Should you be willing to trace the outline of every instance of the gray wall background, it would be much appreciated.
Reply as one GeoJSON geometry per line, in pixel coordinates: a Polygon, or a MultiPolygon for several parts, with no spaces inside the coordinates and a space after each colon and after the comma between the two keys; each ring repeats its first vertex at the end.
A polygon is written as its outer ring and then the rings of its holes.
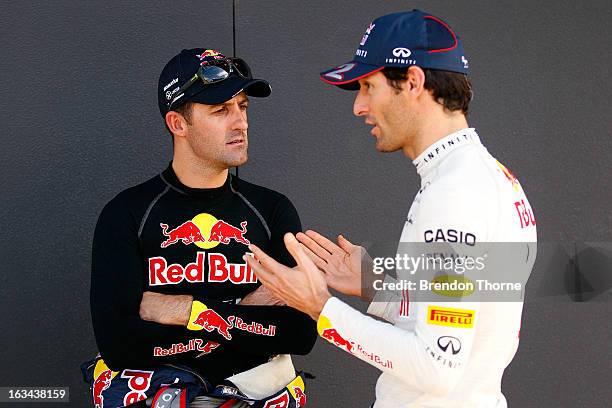
{"type": "MultiPolygon", "coordinates": [[[[378,15],[419,7],[444,18],[460,33],[468,56],[475,93],[470,122],[479,132],[488,149],[519,176],[536,213],[540,240],[558,245],[558,252],[541,255],[536,265],[525,306],[519,353],[507,370],[502,387],[512,407],[605,407],[612,397],[609,384],[611,315],[608,256],[576,258],[575,253],[592,247],[589,241],[609,241],[612,228],[610,89],[609,82],[612,8],[609,1],[357,1],[236,0],[236,53],[250,62],[256,75],[270,80],[274,89],[271,98],[252,101],[250,113],[251,160],[240,172],[241,177],[286,193],[298,207],[304,226],[329,234],[343,233],[359,243],[392,242],[398,240],[405,215],[419,182],[411,163],[400,154],[379,155],[362,120],[352,116],[353,94],[321,84],[318,71],[349,60],[366,26],[378,15]]],[[[2,121],[0,225],[0,386],[70,386],[72,407],[89,406],[89,394],[79,375],[78,364],[96,353],[88,307],[90,247],[95,221],[104,204],[122,189],[141,182],[163,169],[171,157],[171,146],[156,105],[157,76],[167,60],[182,48],[205,46],[232,53],[232,1],[133,2],[71,1],[43,2],[1,2],[0,113],[2,121]]],[[[309,356],[296,358],[298,366],[318,376],[309,385],[309,406],[368,406],[373,399],[377,370],[320,340],[309,356]]],[[[364,311],[365,304],[350,302],[364,311]]]]}

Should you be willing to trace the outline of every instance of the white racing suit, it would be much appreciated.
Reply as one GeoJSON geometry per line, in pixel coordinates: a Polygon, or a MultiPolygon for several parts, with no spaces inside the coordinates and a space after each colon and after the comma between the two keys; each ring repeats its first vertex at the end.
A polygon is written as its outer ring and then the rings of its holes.
{"type": "MultiPolygon", "coordinates": [[[[518,349],[523,297],[516,301],[470,301],[469,297],[460,302],[448,296],[445,302],[431,300],[413,301],[410,291],[386,292],[377,293],[367,312],[387,321],[383,322],[363,314],[333,296],[325,305],[318,322],[318,332],[326,339],[382,371],[377,383],[375,408],[402,407],[492,407],[500,408],[508,406],[500,388],[502,375],[518,349]]],[[[413,161],[421,178],[421,187],[411,207],[401,235],[400,246],[412,243],[435,242],[451,242],[457,248],[471,249],[474,243],[518,243],[522,254],[512,261],[511,269],[519,275],[528,277],[535,260],[536,227],[533,212],[520,184],[510,171],[489,154],[473,128],[451,134],[435,143],[413,161]]],[[[402,271],[397,270],[397,279],[402,278],[402,271]]]]}

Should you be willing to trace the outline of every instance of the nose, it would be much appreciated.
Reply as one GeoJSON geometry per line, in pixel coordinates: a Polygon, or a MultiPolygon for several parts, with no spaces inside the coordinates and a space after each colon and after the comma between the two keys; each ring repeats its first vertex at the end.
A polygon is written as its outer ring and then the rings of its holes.
{"type": "Polygon", "coordinates": [[[363,93],[361,89],[360,89],[357,94],[355,98],[353,109],[353,112],[355,116],[362,116],[367,115],[369,108],[367,100],[367,96],[363,93]]]}
{"type": "Polygon", "coordinates": [[[232,107],[233,113],[233,130],[247,131],[248,127],[248,121],[247,114],[246,110],[241,109],[241,107],[237,104],[232,107]]]}

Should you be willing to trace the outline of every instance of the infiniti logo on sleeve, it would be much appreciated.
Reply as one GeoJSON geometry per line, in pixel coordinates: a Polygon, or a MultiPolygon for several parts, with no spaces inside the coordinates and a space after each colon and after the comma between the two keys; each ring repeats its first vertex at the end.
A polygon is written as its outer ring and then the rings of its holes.
{"type": "Polygon", "coordinates": [[[392,52],[395,57],[402,58],[406,58],[410,56],[411,55],[411,51],[409,49],[401,47],[397,47],[399,48],[395,48],[392,52]]]}
{"type": "Polygon", "coordinates": [[[450,336],[443,336],[438,338],[437,342],[438,346],[443,352],[447,352],[450,346],[450,351],[454,355],[458,354],[461,349],[461,344],[460,340],[454,337],[450,336]]]}

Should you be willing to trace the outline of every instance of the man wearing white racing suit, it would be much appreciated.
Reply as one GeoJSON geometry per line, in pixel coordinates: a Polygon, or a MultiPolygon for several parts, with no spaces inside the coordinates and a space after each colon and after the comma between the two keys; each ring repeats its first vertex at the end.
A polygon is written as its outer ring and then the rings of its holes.
{"type": "MultiPolygon", "coordinates": [[[[501,391],[501,380],[503,372],[518,348],[522,302],[408,302],[403,299],[394,299],[389,291],[379,291],[367,311],[394,324],[390,326],[365,316],[336,298],[331,298],[320,313],[319,328],[324,318],[330,320],[326,325],[335,329],[345,340],[355,343],[352,354],[384,370],[376,386],[376,407],[395,407],[399,406],[436,407],[472,406],[477,407],[505,407],[506,403],[501,391]],[[450,315],[466,315],[467,319],[454,323],[436,322],[436,315],[445,316],[450,315]],[[378,356],[380,363],[371,360],[369,355],[378,356]],[[354,352],[357,347],[366,353],[354,352]]],[[[414,163],[421,178],[421,189],[411,207],[402,232],[401,243],[422,242],[443,233],[447,238],[454,231],[470,234],[485,242],[528,242],[536,240],[535,224],[525,228],[525,219],[517,212],[515,203],[522,202],[529,209],[525,195],[517,181],[506,178],[510,173],[490,155],[473,129],[464,129],[438,141],[415,159],[414,163]]],[[[530,271],[536,256],[531,256],[526,263],[517,262],[517,267],[530,271]]]]}
{"type": "MultiPolygon", "coordinates": [[[[418,243],[449,243],[458,254],[470,253],[481,242],[490,254],[512,252],[511,263],[506,267],[524,284],[535,262],[536,224],[532,209],[517,179],[486,150],[475,130],[467,125],[466,116],[472,93],[467,77],[468,63],[458,37],[445,22],[427,13],[414,10],[380,17],[368,26],[352,61],[322,73],[323,81],[345,89],[359,90],[354,105],[355,115],[364,117],[366,124],[372,125],[377,151],[388,152],[400,150],[412,160],[421,178],[421,187],[411,207],[403,229],[397,255],[401,255],[403,246],[418,243]],[[517,243],[518,252],[511,251],[511,243],[517,243]]],[[[247,260],[265,286],[289,305],[308,314],[318,322],[318,332],[325,339],[382,371],[376,387],[375,408],[402,407],[507,407],[506,399],[501,391],[501,377],[517,350],[522,310],[522,295],[512,301],[496,301],[479,296],[456,299],[449,297],[436,298],[419,292],[416,301],[408,291],[378,291],[367,312],[382,318],[385,322],[366,316],[329,293],[327,286],[348,295],[363,296],[361,274],[364,249],[339,236],[336,244],[312,230],[303,234],[285,235],[285,243],[299,265],[291,272],[254,246],[250,247],[256,258],[247,260]]]]}

